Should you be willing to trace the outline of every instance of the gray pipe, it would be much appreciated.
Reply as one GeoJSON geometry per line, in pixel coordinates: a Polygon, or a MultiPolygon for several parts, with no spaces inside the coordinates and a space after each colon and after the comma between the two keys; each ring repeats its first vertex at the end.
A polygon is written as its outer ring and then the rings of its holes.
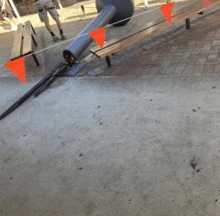
{"type": "Polygon", "coordinates": [[[106,25],[113,17],[116,13],[116,7],[113,6],[113,5],[107,4],[103,9],[93,21],[79,34],[79,37],[78,37],[74,40],[72,42],[63,52],[63,56],[66,61],[73,65],[75,62],[87,48],[91,43],[94,40],[87,34],[91,31],[97,29],[106,25]],[[84,35],[85,36],[80,36],[80,35],[84,35]]]}

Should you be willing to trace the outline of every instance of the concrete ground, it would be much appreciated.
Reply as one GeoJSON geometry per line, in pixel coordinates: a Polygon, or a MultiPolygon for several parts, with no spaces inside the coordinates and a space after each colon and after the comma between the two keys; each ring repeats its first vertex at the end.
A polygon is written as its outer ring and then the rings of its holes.
{"type": "MultiPolygon", "coordinates": [[[[219,70],[219,11],[194,23],[191,30],[187,32],[180,24],[167,35],[156,41],[145,40],[113,57],[113,68],[107,69],[103,61],[94,61],[86,68],[84,77],[60,78],[38,98],[31,98],[7,117],[0,122],[0,215],[5,216],[82,216],[86,215],[97,216],[170,216],[174,215],[187,216],[218,216],[220,211],[220,184],[219,168],[220,158],[219,112],[220,77],[219,70]],[[95,74],[95,69],[103,72],[95,74]]],[[[0,67],[0,114],[35,84],[41,77],[53,68],[54,64],[63,58],[58,47],[54,50],[50,49],[38,54],[42,65],[38,69],[31,58],[26,60],[26,67],[28,83],[24,85],[15,78],[4,68],[0,67]]],[[[6,28],[0,35],[1,58],[1,64],[9,58],[12,45],[8,42],[13,40],[13,34],[6,28]]],[[[39,49],[51,46],[50,37],[42,26],[36,27],[39,35],[39,49]]],[[[85,18],[81,21],[71,20],[69,28],[65,27],[67,33],[78,26],[85,25],[90,20],[85,18]]],[[[129,25],[121,31],[129,31],[129,25]]],[[[132,20],[130,26],[134,25],[132,20]]]]}
{"type": "MultiPolygon", "coordinates": [[[[139,77],[128,76],[124,77],[77,78],[73,79],[64,78],[65,84],[52,88],[36,99],[31,99],[9,116],[1,121],[0,140],[1,176],[0,186],[1,190],[0,203],[0,209],[1,215],[37,215],[50,216],[95,215],[122,215],[155,215],[159,216],[184,215],[219,215],[220,184],[219,173],[220,153],[219,96],[220,92],[219,83],[219,74],[206,77],[143,76],[139,77]]],[[[3,110],[24,92],[32,86],[33,81],[25,86],[17,82],[7,81],[1,78],[1,110],[3,110]]]]}

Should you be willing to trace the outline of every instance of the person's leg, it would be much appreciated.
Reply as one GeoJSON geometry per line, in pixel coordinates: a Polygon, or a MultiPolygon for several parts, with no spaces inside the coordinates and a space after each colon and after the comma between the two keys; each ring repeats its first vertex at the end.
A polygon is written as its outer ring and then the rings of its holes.
{"type": "Polygon", "coordinates": [[[59,40],[59,39],[54,33],[49,23],[49,21],[46,21],[44,22],[45,26],[50,33],[53,38],[54,43],[55,42],[59,40]]]}
{"type": "Polygon", "coordinates": [[[62,25],[59,19],[60,18],[56,19],[55,20],[59,29],[62,29],[62,25]]]}
{"type": "Polygon", "coordinates": [[[45,26],[49,32],[52,32],[52,29],[49,23],[49,21],[46,21],[44,22],[45,26]]]}
{"type": "Polygon", "coordinates": [[[62,40],[65,40],[66,38],[63,33],[62,25],[59,19],[59,18],[54,20],[56,21],[60,34],[62,40]]]}
{"type": "Polygon", "coordinates": [[[46,6],[46,10],[49,12],[52,17],[56,22],[57,26],[59,30],[60,34],[62,40],[65,40],[66,38],[63,33],[62,25],[59,19],[59,15],[56,9],[55,4],[51,1],[49,2],[47,2],[46,6]]]}
{"type": "Polygon", "coordinates": [[[36,8],[40,19],[42,23],[43,21],[44,23],[46,28],[50,33],[53,38],[54,43],[55,42],[58,41],[59,38],[55,35],[49,23],[49,18],[48,20],[47,12],[44,5],[38,2],[35,5],[36,8]]]}

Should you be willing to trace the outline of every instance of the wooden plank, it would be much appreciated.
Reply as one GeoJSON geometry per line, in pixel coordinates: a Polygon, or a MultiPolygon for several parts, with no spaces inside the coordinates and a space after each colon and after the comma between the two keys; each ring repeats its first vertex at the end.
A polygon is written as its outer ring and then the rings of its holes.
{"type": "Polygon", "coordinates": [[[153,28],[150,28],[138,34],[134,35],[133,36],[126,39],[122,40],[121,41],[110,46],[104,48],[96,52],[95,55],[96,55],[100,58],[104,58],[107,56],[117,52],[134,44],[147,37],[152,35],[161,30],[162,30],[167,27],[167,25],[165,21],[160,24],[159,24],[153,28]]]}
{"type": "Polygon", "coordinates": [[[158,8],[156,20],[150,22],[145,25],[145,28],[131,34],[125,37],[122,37],[119,39],[112,40],[108,43],[102,48],[96,49],[95,48],[91,51],[95,50],[97,51],[93,53],[101,58],[105,58],[108,55],[110,55],[119,51],[122,49],[134,44],[141,40],[154,34],[160,30],[161,30],[167,27],[168,26],[167,22],[159,11],[160,9],[158,8]],[[117,42],[114,41],[117,40],[117,42]]]}
{"type": "MultiPolygon", "coordinates": [[[[30,22],[31,28],[31,34],[37,44],[37,38],[38,38],[35,30],[32,24],[30,22]]],[[[33,42],[34,44],[34,41],[33,42]]],[[[36,45],[35,44],[35,46],[36,46],[36,45]]]]}
{"type": "MultiPolygon", "coordinates": [[[[105,43],[103,48],[101,48],[97,46],[91,49],[90,52],[92,52],[94,54],[98,55],[101,53],[99,52],[104,53],[104,49],[105,51],[107,47],[111,47],[116,44],[118,43],[118,45],[121,41],[129,39],[127,38],[133,38],[135,35],[137,38],[137,35],[142,33],[143,32],[150,33],[150,32],[159,28],[161,28],[160,26],[161,23],[165,23],[166,26],[168,26],[167,22],[164,18],[160,11],[160,10],[159,6],[157,9],[148,12],[150,13],[146,14],[149,16],[147,17],[154,17],[154,20],[152,20],[149,22],[145,24],[144,28],[141,29],[141,30],[134,32],[130,34],[125,37],[123,37],[111,40],[110,41],[105,43]],[[152,30],[149,30],[150,29],[152,30]]],[[[103,59],[106,56],[102,56],[103,59]]],[[[138,42],[137,40],[136,42],[138,42]]],[[[156,34],[156,31],[155,32],[156,34]]],[[[140,39],[141,41],[141,38],[140,39]]],[[[128,45],[129,47],[129,44],[128,45]]]]}
{"type": "Polygon", "coordinates": [[[19,24],[18,27],[17,32],[16,30],[14,41],[11,55],[10,59],[12,60],[18,58],[21,54],[22,37],[23,33],[23,24],[19,24]]]}
{"type": "Polygon", "coordinates": [[[34,34],[36,35],[36,32],[32,24],[31,23],[31,27],[34,34]]]}
{"type": "Polygon", "coordinates": [[[160,23],[161,22],[165,21],[165,20],[160,11],[160,8],[159,8],[152,10],[147,13],[146,20],[151,17],[154,17],[154,20],[151,21],[142,25],[143,27],[142,29],[137,31],[130,34],[125,37],[121,37],[105,42],[103,48],[101,48],[98,46],[96,46],[89,50],[93,53],[95,53],[100,50],[104,48],[112,45],[128,37],[130,37],[134,35],[134,34],[138,34],[139,32],[144,31],[144,30],[154,26],[160,23]],[[156,9],[156,13],[155,11],[156,9]]]}
{"type": "Polygon", "coordinates": [[[103,48],[101,48],[98,46],[96,46],[90,49],[90,53],[91,52],[94,54],[98,51],[104,48],[105,47],[107,47],[113,45],[113,44],[118,42],[120,40],[118,39],[113,39],[109,41],[105,41],[104,44],[103,48]]]}
{"type": "Polygon", "coordinates": [[[210,4],[208,7],[204,7],[203,2],[203,0],[197,0],[191,4],[181,8],[178,10],[173,12],[173,19],[174,23],[179,20],[183,20],[187,18],[189,18],[195,15],[196,15],[201,12],[211,8],[220,4],[219,0],[209,0],[210,4]]]}
{"type": "MultiPolygon", "coordinates": [[[[132,36],[135,34],[139,34],[140,32],[144,31],[149,28],[154,27],[154,26],[166,21],[160,11],[160,9],[159,7],[153,10],[148,11],[145,16],[146,16],[146,20],[150,20],[153,16],[154,20],[149,21],[144,24],[142,29],[137,31],[130,34],[125,37],[121,37],[116,39],[111,40],[105,43],[103,48],[101,48],[98,46],[95,47],[90,50],[93,54],[94,53],[104,48],[112,45],[116,43],[121,41],[122,40],[132,36]]],[[[176,15],[175,13],[173,16],[176,15]]]]}
{"type": "Polygon", "coordinates": [[[219,4],[219,0],[210,0],[211,5],[205,8],[204,9],[203,0],[197,0],[191,4],[180,8],[180,9],[172,11],[172,15],[173,21],[171,25],[166,22],[159,11],[157,12],[159,12],[161,16],[157,17],[157,19],[152,22],[151,22],[150,26],[137,32],[135,32],[126,37],[112,40],[106,43],[103,48],[94,47],[94,48],[90,50],[90,51],[96,55],[101,58],[105,58],[106,56],[110,55],[138,42],[139,41],[147,37],[151,36],[157,32],[173,25],[175,25],[180,22],[185,20],[187,18],[191,17],[196,14],[200,12],[215,6],[219,4]],[[118,40],[118,42],[114,41],[118,40]]]}
{"type": "Polygon", "coordinates": [[[23,44],[22,55],[25,55],[32,52],[32,43],[31,32],[32,28],[31,30],[31,25],[30,21],[26,21],[24,26],[23,39],[23,44]]]}
{"type": "Polygon", "coordinates": [[[121,38],[114,39],[105,43],[103,48],[101,48],[97,46],[91,49],[90,51],[95,54],[99,55],[100,51],[106,50],[106,48],[111,47],[118,44],[124,40],[126,40],[130,38],[137,37],[138,34],[142,34],[141,33],[146,31],[146,29],[149,33],[149,29],[153,30],[158,25],[161,23],[167,23],[166,21],[160,12],[160,10],[158,7],[156,14],[157,15],[152,14],[152,17],[157,18],[155,19],[157,20],[146,23],[144,28],[138,31],[134,32],[130,34],[125,37],[121,37],[121,38]]]}

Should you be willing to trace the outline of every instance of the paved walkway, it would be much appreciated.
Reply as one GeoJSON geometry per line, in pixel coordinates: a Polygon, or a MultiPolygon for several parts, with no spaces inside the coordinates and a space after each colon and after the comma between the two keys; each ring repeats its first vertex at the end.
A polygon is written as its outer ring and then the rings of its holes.
{"type": "MultiPolygon", "coordinates": [[[[111,57],[113,66],[111,69],[106,69],[106,66],[103,60],[103,65],[99,67],[101,72],[99,75],[107,76],[124,75],[191,75],[199,75],[220,72],[220,53],[219,49],[220,45],[220,30],[219,23],[220,11],[218,11],[219,7],[217,7],[212,10],[194,18],[199,20],[192,23],[190,31],[185,29],[185,24],[183,23],[179,26],[173,28],[172,32],[168,32],[165,36],[157,40],[152,43],[151,40],[145,40],[136,45],[118,53],[116,56],[111,57]],[[215,11],[218,12],[211,13],[215,11]],[[208,14],[212,15],[207,16],[208,14]],[[205,18],[201,17],[205,16],[205,18]]],[[[157,36],[163,35],[161,34],[157,36]]]]}

